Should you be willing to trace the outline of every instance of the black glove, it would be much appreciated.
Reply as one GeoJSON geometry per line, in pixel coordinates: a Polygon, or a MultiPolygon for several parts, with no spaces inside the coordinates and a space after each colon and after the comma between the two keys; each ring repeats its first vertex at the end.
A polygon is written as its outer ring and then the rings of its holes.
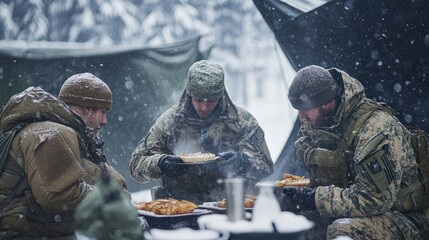
{"type": "Polygon", "coordinates": [[[300,211],[312,211],[317,210],[315,202],[315,189],[306,187],[283,187],[283,194],[280,201],[280,204],[283,211],[299,212],[300,211]]]}
{"type": "Polygon", "coordinates": [[[188,171],[189,167],[190,166],[179,164],[177,163],[183,163],[183,160],[178,157],[174,155],[166,155],[160,159],[158,163],[158,165],[162,172],[168,176],[174,178],[176,178],[183,175],[188,171]]]}
{"type": "Polygon", "coordinates": [[[232,177],[231,175],[241,175],[247,173],[251,167],[251,163],[247,156],[244,154],[239,152],[231,151],[226,151],[228,152],[223,152],[218,154],[220,158],[219,159],[217,163],[218,165],[217,167],[227,175],[225,176],[232,177]]]}

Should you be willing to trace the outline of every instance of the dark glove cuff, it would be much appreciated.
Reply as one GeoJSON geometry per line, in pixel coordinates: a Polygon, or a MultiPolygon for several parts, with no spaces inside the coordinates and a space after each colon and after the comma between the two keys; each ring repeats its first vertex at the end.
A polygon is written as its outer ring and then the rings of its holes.
{"type": "Polygon", "coordinates": [[[315,201],[315,189],[306,187],[285,187],[284,189],[283,187],[283,192],[286,198],[286,210],[294,211],[313,211],[317,210],[316,204],[315,201]]]}
{"type": "Polygon", "coordinates": [[[162,156],[159,160],[157,166],[158,164],[158,166],[161,170],[162,171],[163,171],[164,165],[167,160],[167,155],[162,156]]]}
{"type": "Polygon", "coordinates": [[[315,191],[316,193],[315,189],[311,189],[307,198],[305,198],[306,201],[305,206],[308,206],[308,209],[306,210],[312,210],[310,211],[317,210],[317,207],[315,201],[315,191]]]}
{"type": "Polygon", "coordinates": [[[161,159],[160,157],[157,164],[159,168],[160,167],[161,167],[162,164],[165,160],[166,155],[162,156],[161,155],[161,159]]]}
{"type": "Polygon", "coordinates": [[[162,155],[158,162],[158,165],[167,160],[165,159],[168,159],[169,155],[162,155]]]}

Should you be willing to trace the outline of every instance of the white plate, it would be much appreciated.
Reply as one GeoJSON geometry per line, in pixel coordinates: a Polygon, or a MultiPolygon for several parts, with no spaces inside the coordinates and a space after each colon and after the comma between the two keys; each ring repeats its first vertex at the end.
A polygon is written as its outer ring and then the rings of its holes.
{"type": "Polygon", "coordinates": [[[196,209],[192,212],[187,214],[167,215],[164,215],[156,214],[152,212],[142,210],[138,210],[138,214],[141,216],[159,218],[174,218],[190,216],[198,216],[211,213],[213,212],[208,209],[196,209]]]}
{"type": "Polygon", "coordinates": [[[204,164],[215,163],[218,159],[219,161],[219,156],[216,156],[214,159],[210,160],[203,161],[189,162],[178,163],[176,164],[183,165],[197,165],[204,164]]]}
{"type": "MultiPolygon", "coordinates": [[[[212,210],[216,212],[226,212],[227,209],[225,208],[218,207],[218,203],[216,202],[205,202],[201,205],[199,205],[197,206],[201,209],[205,209],[212,210]]],[[[252,208],[244,208],[245,211],[247,211],[251,212],[254,209],[252,208]]]]}

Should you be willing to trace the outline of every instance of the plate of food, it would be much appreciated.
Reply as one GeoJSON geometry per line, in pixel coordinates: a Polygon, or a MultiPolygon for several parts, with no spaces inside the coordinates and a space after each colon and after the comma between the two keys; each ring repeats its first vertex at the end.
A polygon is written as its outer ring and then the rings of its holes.
{"type": "Polygon", "coordinates": [[[197,152],[195,153],[179,154],[178,157],[183,160],[183,163],[179,163],[181,164],[188,165],[203,164],[212,163],[220,158],[219,157],[219,156],[214,155],[216,154],[210,153],[197,152]]]}
{"type": "Polygon", "coordinates": [[[283,187],[290,186],[301,187],[305,187],[309,185],[310,184],[310,180],[304,176],[299,176],[287,173],[285,173],[283,174],[283,178],[282,180],[278,180],[274,182],[274,186],[282,188],[283,187]]]}
{"type": "Polygon", "coordinates": [[[196,220],[201,215],[213,213],[213,212],[207,209],[199,209],[196,204],[186,200],[179,200],[170,198],[168,199],[159,199],[152,201],[148,202],[136,203],[137,209],[139,215],[144,217],[148,224],[150,228],[169,229],[176,229],[184,227],[198,228],[196,220]]]}
{"type": "Polygon", "coordinates": [[[288,173],[284,173],[283,175],[283,179],[274,181],[272,182],[274,189],[274,194],[279,202],[280,201],[281,201],[283,194],[283,188],[286,187],[305,187],[309,185],[310,181],[309,179],[304,176],[293,175],[293,174],[288,173]]]}
{"type": "MultiPolygon", "coordinates": [[[[227,206],[226,199],[222,199],[221,201],[213,202],[205,202],[201,205],[198,205],[199,208],[203,209],[207,209],[211,210],[215,212],[222,213],[226,212],[227,206]]],[[[252,211],[255,203],[256,197],[255,195],[245,195],[244,198],[244,210],[250,212],[252,211]]]]}

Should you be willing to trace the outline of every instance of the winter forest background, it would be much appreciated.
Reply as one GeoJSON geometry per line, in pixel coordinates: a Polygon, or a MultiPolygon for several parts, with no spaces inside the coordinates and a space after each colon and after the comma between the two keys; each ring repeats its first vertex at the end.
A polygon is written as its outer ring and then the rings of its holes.
{"type": "MultiPolygon", "coordinates": [[[[200,35],[204,36],[202,44],[213,45],[209,59],[220,63],[226,70],[226,86],[230,96],[236,104],[249,110],[257,119],[264,130],[273,160],[276,160],[286,141],[297,113],[292,109],[286,97],[288,85],[294,73],[277,44],[273,35],[251,0],[220,0],[212,1],[190,0],[56,0],[2,0],[0,4],[0,40],[19,40],[23,42],[72,42],[85,43],[95,48],[116,45],[145,45],[149,47],[157,47],[200,35]]],[[[130,155],[125,155],[120,158],[108,159],[115,165],[128,165],[130,155]]],[[[8,81],[2,75],[0,62],[0,81],[8,81]]]]}

